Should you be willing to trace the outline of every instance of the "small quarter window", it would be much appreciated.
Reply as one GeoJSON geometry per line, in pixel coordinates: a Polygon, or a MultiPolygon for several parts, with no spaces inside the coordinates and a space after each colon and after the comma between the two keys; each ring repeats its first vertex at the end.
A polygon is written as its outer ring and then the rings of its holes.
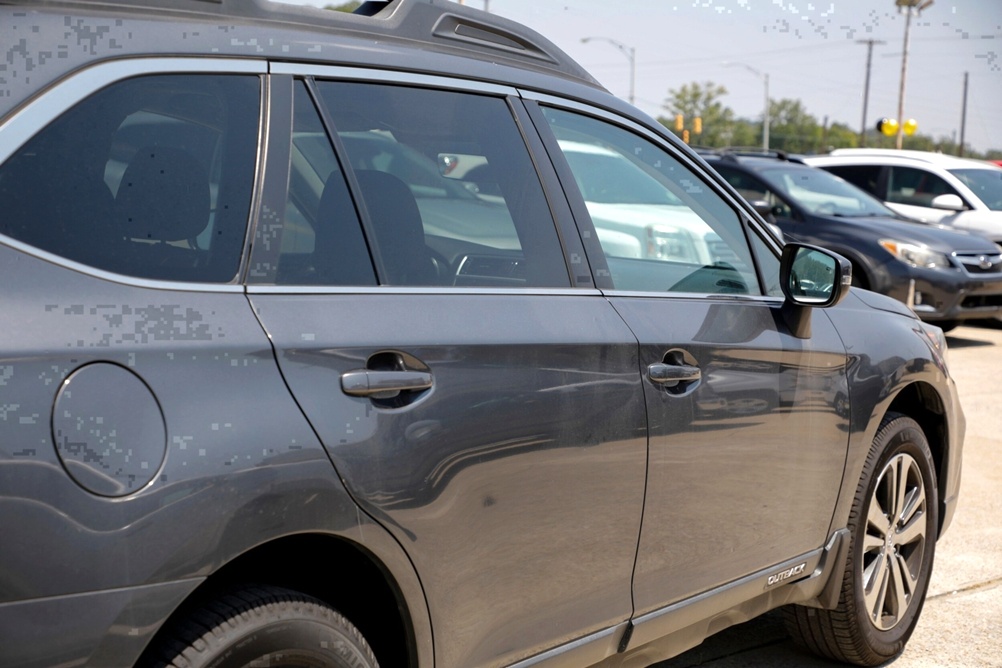
{"type": "Polygon", "coordinates": [[[251,198],[259,121],[260,85],[258,77],[239,75],[178,74],[141,77],[116,83],[84,100],[37,134],[0,167],[0,233],[62,257],[108,271],[143,278],[176,281],[226,283],[235,280],[239,268],[251,198]]]}

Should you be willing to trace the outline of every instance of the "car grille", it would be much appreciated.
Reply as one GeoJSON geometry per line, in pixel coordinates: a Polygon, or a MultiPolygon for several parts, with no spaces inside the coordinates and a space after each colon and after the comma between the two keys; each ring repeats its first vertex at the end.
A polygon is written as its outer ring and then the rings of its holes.
{"type": "Polygon", "coordinates": [[[962,264],[967,272],[971,274],[995,274],[1002,273],[1002,254],[995,254],[991,255],[982,253],[959,252],[954,255],[962,264]]]}
{"type": "Polygon", "coordinates": [[[1002,295],[974,295],[965,297],[960,306],[964,309],[994,308],[1002,306],[1002,295]]]}

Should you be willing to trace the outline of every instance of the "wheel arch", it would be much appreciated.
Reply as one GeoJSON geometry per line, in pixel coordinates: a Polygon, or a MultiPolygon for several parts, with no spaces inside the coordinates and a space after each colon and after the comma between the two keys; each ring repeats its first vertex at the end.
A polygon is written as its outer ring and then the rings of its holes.
{"type": "Polygon", "coordinates": [[[932,385],[918,380],[902,388],[893,399],[887,408],[886,413],[900,413],[915,420],[923,430],[933,456],[936,475],[939,504],[939,533],[942,535],[947,517],[944,506],[947,494],[947,483],[950,472],[947,468],[950,461],[950,427],[944,403],[940,395],[932,385]]]}
{"type": "Polygon", "coordinates": [[[278,538],[258,546],[236,557],[215,571],[191,593],[161,626],[147,647],[137,666],[156,665],[158,648],[162,647],[175,624],[223,593],[247,585],[270,585],[293,590],[318,598],[337,610],[359,629],[375,653],[380,665],[415,668],[419,665],[414,621],[400,587],[390,572],[371,552],[355,542],[331,535],[315,534],[299,534],[278,538]]]}

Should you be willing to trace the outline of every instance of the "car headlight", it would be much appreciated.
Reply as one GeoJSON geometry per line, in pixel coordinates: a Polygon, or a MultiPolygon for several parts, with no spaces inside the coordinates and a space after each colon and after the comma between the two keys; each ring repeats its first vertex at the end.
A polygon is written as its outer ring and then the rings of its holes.
{"type": "Polygon", "coordinates": [[[691,239],[684,231],[674,227],[663,225],[647,225],[646,230],[646,257],[653,259],[678,261],[683,262],[698,262],[699,260],[691,239]]]}
{"type": "Polygon", "coordinates": [[[892,239],[880,239],[879,244],[900,260],[912,266],[928,268],[953,268],[948,255],[931,250],[925,247],[910,243],[897,241],[892,239]]]}

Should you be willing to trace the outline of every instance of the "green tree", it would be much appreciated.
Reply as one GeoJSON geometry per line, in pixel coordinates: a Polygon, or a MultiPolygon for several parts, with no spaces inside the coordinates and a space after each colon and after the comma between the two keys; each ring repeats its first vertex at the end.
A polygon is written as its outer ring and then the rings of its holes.
{"type": "Polygon", "coordinates": [[[835,123],[826,129],[822,129],[821,141],[816,150],[817,153],[825,153],[835,148],[856,148],[859,144],[859,136],[858,131],[851,128],[847,125],[842,123],[835,123]]]}
{"type": "Polygon", "coordinates": [[[800,100],[783,99],[776,101],[770,101],[770,148],[781,150],[792,153],[805,153],[814,152],[822,141],[822,129],[815,117],[807,113],[800,100]]]}
{"type": "Polygon", "coordinates": [[[673,90],[669,90],[669,97],[664,100],[663,108],[669,116],[659,117],[658,121],[682,137],[682,132],[676,130],[676,116],[682,114],[685,129],[690,131],[690,143],[715,147],[728,145],[733,132],[734,118],[733,111],[720,102],[720,98],[728,93],[726,88],[711,82],[700,83],[694,82],[673,90]],[[702,131],[698,136],[695,132],[695,118],[701,118],[702,131]]]}
{"type": "MultiPolygon", "coordinates": [[[[681,137],[682,132],[676,130],[676,115],[683,115],[684,129],[690,131],[689,144],[714,148],[729,147],[760,147],[762,143],[762,119],[736,118],[733,111],[722,103],[722,98],[728,93],[724,86],[708,82],[693,82],[669,91],[662,108],[668,113],[657,120],[681,137]],[[697,136],[694,119],[701,119],[702,133],[697,136]]],[[[836,122],[829,126],[826,116],[823,125],[807,111],[799,99],[770,100],[770,148],[801,154],[824,153],[837,148],[851,148],[860,146],[858,131],[843,123],[836,122]]],[[[916,134],[904,137],[903,148],[959,155],[961,148],[955,139],[916,134]]],[[[883,135],[872,126],[865,131],[865,146],[873,148],[894,148],[896,138],[883,135]]],[[[982,155],[965,145],[963,149],[965,157],[998,160],[1002,153],[999,149],[991,149],[982,155]]]]}
{"type": "Polygon", "coordinates": [[[737,119],[732,125],[732,129],[725,145],[736,147],[760,147],[762,144],[762,122],[748,119],[737,119]]]}

